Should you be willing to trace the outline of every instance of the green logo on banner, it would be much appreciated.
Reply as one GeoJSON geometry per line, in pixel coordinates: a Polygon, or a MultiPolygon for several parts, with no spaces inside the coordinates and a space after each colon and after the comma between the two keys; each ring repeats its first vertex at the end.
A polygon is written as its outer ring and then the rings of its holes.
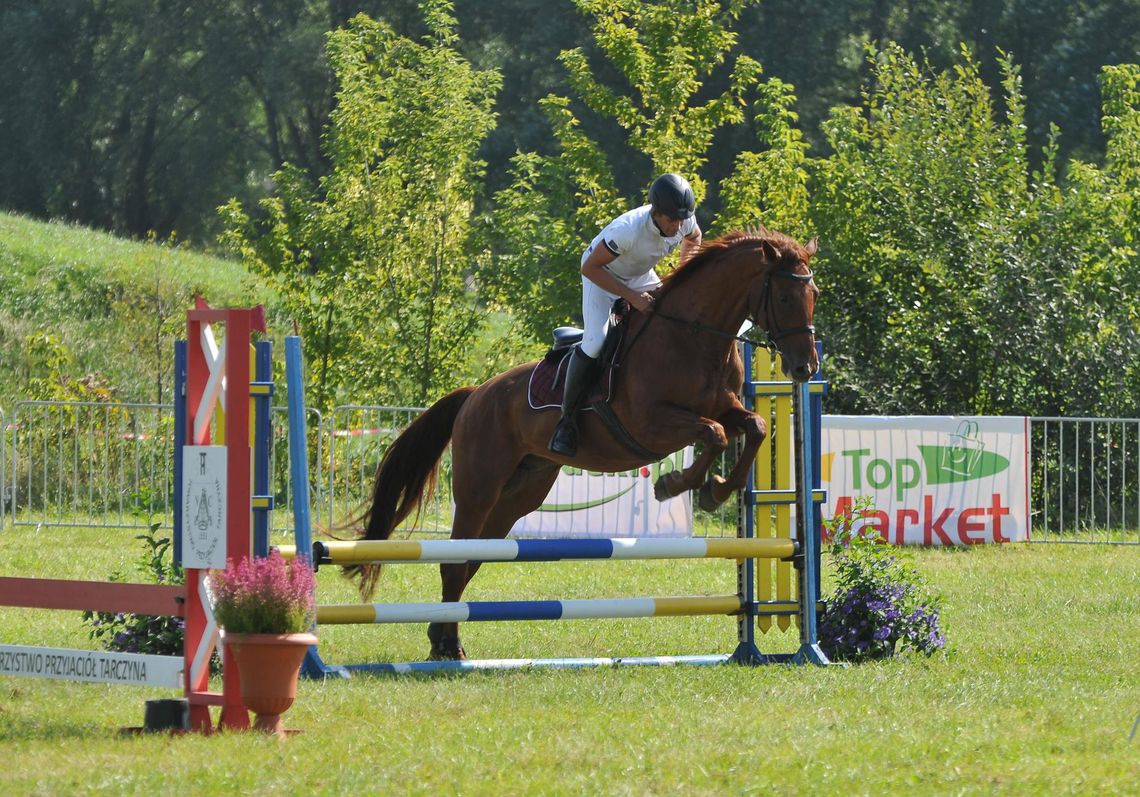
{"type": "MultiPolygon", "coordinates": [[[[544,503],[537,510],[544,512],[570,512],[588,509],[606,504],[616,500],[633,490],[644,479],[657,480],[661,475],[684,468],[685,448],[670,456],[650,466],[645,466],[624,472],[611,474],[634,479],[633,483],[613,494],[595,499],[572,503],[544,503]]],[[[580,476],[588,473],[579,468],[565,467],[564,474],[572,476],[580,476]]],[[[592,475],[604,475],[599,472],[592,475]]]]}
{"type": "Polygon", "coordinates": [[[872,457],[872,448],[844,449],[839,454],[849,462],[853,490],[861,490],[864,483],[874,490],[885,490],[893,484],[897,501],[902,501],[906,490],[919,487],[925,476],[925,483],[932,486],[958,483],[995,476],[1010,467],[1010,460],[1006,457],[986,450],[975,421],[965,420],[959,426],[958,432],[948,435],[948,445],[916,445],[920,458],[904,457],[888,458],[872,457]]]}
{"type": "Polygon", "coordinates": [[[594,500],[577,503],[561,504],[543,504],[539,507],[539,511],[548,512],[568,512],[587,509],[606,504],[619,498],[634,489],[638,485],[635,483],[613,495],[594,500]]]}
{"type": "Polygon", "coordinates": [[[931,484],[946,484],[971,480],[995,475],[1009,467],[1010,461],[1001,455],[979,448],[970,448],[962,446],[936,446],[918,445],[925,467],[926,481],[931,484]]]}

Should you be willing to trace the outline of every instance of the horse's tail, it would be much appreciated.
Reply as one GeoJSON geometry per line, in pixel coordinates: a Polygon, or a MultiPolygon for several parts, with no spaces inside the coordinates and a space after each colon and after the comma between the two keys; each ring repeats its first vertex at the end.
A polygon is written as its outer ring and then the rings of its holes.
{"type": "MultiPolygon", "coordinates": [[[[367,526],[359,539],[370,540],[387,540],[396,526],[433,494],[438,474],[439,461],[451,438],[454,424],[460,409],[475,388],[463,387],[448,394],[425,411],[400,434],[384,454],[377,472],[370,509],[358,519],[367,526]]],[[[379,564],[346,565],[343,572],[347,578],[358,578],[362,599],[369,600],[374,592],[381,568],[379,564]]]]}

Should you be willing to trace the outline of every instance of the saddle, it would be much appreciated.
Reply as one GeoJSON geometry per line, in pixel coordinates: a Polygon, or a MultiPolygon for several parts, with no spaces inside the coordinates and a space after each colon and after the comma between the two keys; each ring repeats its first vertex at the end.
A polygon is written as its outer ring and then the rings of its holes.
{"type": "MultiPolygon", "coordinates": [[[[622,366],[617,360],[628,324],[630,309],[629,303],[623,299],[617,299],[611,311],[611,323],[599,358],[600,374],[588,390],[582,411],[594,411],[620,443],[637,456],[648,461],[659,461],[665,455],[645,449],[633,439],[609,406],[617,371],[622,366]]],[[[532,371],[528,385],[528,403],[533,410],[561,409],[567,365],[574,348],[580,345],[584,331],[574,327],[560,327],[553,330],[554,345],[532,371]]]]}
{"type": "MultiPolygon", "coordinates": [[[[569,359],[582,340],[585,331],[574,327],[560,327],[553,330],[554,344],[531,372],[528,387],[528,403],[533,410],[561,409],[565,384],[565,376],[569,359]]],[[[597,369],[593,383],[588,389],[582,410],[589,410],[597,402],[607,402],[611,399],[617,363],[616,358],[624,332],[624,325],[613,325],[609,330],[599,361],[601,367],[597,369]]]]}

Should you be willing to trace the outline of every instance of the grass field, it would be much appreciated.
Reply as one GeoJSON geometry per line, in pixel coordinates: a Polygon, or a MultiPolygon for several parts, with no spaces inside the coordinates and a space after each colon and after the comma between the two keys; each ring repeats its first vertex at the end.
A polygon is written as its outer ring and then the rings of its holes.
{"type": "MultiPolygon", "coordinates": [[[[853,667],[797,668],[688,667],[482,673],[458,677],[358,677],[350,681],[304,682],[286,723],[305,732],[283,742],[244,733],[208,737],[120,736],[118,727],[142,724],[143,700],[170,695],[157,690],[0,678],[0,794],[146,793],[515,794],[1137,794],[1140,790],[1140,733],[1128,740],[1140,712],[1140,547],[1019,545],[916,553],[916,565],[945,599],[944,620],[951,647],[949,655],[853,667]]],[[[726,618],[466,625],[465,644],[476,657],[623,655],[728,652],[734,641],[733,622],[726,618]]],[[[724,562],[628,563],[488,564],[471,586],[469,599],[601,597],[732,592],[733,568],[724,562]]],[[[0,531],[0,574],[95,578],[129,567],[140,552],[128,533],[74,529],[0,531]]],[[[322,655],[331,663],[415,659],[427,652],[422,626],[343,627],[321,631],[322,655]]],[[[76,613],[0,610],[0,642],[89,647],[76,613]]],[[[406,565],[390,567],[381,584],[382,599],[435,600],[435,568],[406,565]]],[[[322,602],[351,601],[349,587],[329,567],[321,571],[322,602]]],[[[791,650],[796,636],[791,632],[763,640],[767,650],[791,650]]]]}

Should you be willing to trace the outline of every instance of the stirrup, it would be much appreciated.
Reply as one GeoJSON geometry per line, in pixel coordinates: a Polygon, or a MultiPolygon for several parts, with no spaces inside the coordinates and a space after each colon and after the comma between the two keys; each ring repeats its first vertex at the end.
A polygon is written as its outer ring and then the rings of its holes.
{"type": "Polygon", "coordinates": [[[578,432],[576,420],[571,416],[565,416],[560,419],[548,444],[548,450],[561,455],[571,457],[576,455],[578,446],[577,442],[578,432]]]}

